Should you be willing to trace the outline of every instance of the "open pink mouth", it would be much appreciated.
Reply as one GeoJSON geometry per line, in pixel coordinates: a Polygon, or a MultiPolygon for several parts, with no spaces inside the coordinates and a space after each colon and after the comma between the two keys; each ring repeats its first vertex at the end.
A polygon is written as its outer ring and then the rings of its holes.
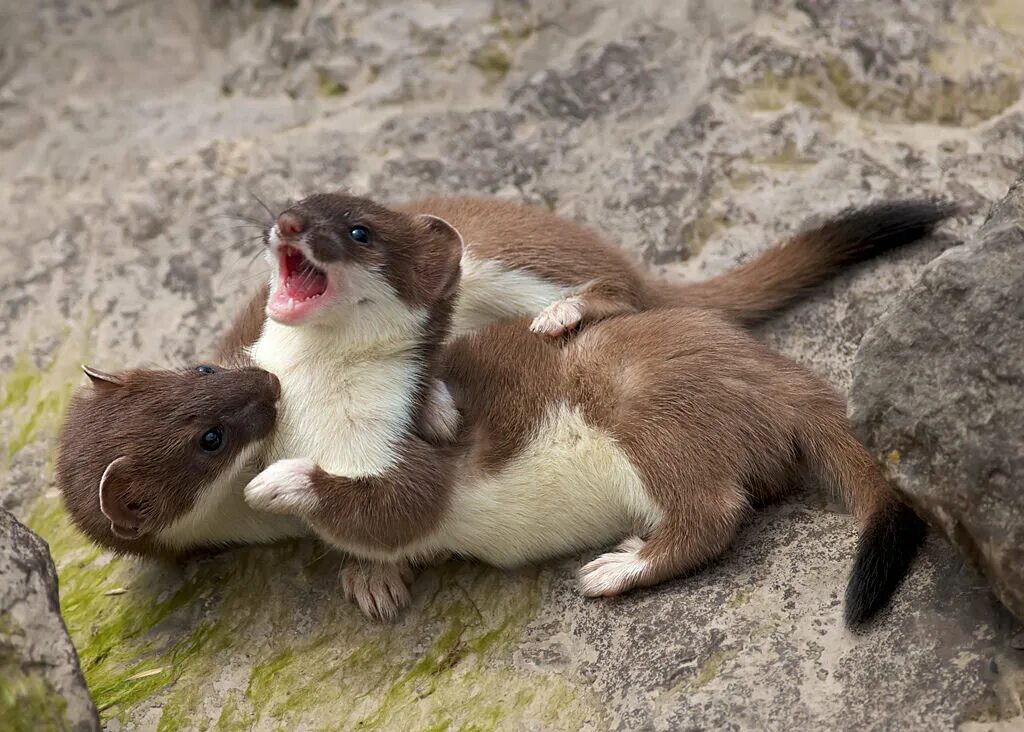
{"type": "Polygon", "coordinates": [[[278,280],[276,288],[267,305],[267,314],[273,319],[284,324],[291,324],[300,321],[320,305],[323,297],[327,292],[330,284],[327,274],[316,266],[298,249],[289,245],[282,245],[278,251],[278,280]]]}

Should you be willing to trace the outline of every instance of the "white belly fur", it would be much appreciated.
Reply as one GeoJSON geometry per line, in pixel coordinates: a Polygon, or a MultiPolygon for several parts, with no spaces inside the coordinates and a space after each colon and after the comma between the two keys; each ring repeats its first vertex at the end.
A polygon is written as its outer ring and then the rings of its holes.
{"type": "Polygon", "coordinates": [[[587,424],[578,409],[562,404],[552,407],[533,440],[522,453],[495,474],[473,477],[460,481],[451,508],[439,531],[428,539],[425,549],[450,551],[504,567],[545,559],[607,544],[660,522],[662,510],[651,500],[635,467],[610,435],[587,424]]]}
{"type": "Polygon", "coordinates": [[[453,319],[452,336],[458,336],[473,332],[502,319],[527,315],[534,316],[546,307],[569,293],[570,289],[526,271],[506,268],[501,262],[491,259],[477,259],[472,256],[472,244],[465,248],[461,261],[462,275],[461,293],[453,319]]]}

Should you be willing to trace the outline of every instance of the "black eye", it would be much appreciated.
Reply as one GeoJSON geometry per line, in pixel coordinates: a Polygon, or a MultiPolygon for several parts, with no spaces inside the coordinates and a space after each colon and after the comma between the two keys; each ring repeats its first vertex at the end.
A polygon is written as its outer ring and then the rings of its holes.
{"type": "Polygon", "coordinates": [[[211,428],[200,437],[199,444],[200,448],[207,452],[215,452],[220,449],[223,443],[223,431],[219,428],[211,428]]]}
{"type": "Polygon", "coordinates": [[[212,366],[204,365],[200,365],[195,368],[195,371],[206,374],[211,374],[215,372],[215,370],[212,366]]]}
{"type": "Polygon", "coordinates": [[[355,226],[350,229],[349,234],[350,238],[354,241],[361,244],[368,244],[370,240],[370,233],[365,227],[359,226],[355,226]]]}

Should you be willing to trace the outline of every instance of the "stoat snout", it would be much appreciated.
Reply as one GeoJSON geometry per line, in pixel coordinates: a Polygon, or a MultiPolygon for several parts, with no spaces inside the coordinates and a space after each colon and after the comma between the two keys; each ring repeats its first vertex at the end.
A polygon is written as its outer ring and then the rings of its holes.
{"type": "Polygon", "coordinates": [[[313,259],[305,234],[308,227],[305,219],[295,213],[287,211],[279,216],[268,237],[268,253],[277,271],[266,308],[267,316],[279,323],[290,325],[298,324],[317,312],[336,288],[336,279],[332,280],[325,268],[319,266],[313,259]]]}

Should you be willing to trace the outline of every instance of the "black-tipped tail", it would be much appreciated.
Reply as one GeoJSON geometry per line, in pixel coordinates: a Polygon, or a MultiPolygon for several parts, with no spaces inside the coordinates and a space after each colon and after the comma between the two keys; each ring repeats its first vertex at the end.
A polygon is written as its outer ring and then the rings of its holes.
{"type": "Polygon", "coordinates": [[[845,616],[847,625],[852,627],[864,624],[873,618],[887,603],[901,583],[924,540],[927,532],[926,524],[908,507],[902,504],[893,504],[892,508],[877,513],[870,519],[859,540],[855,562],[846,591],[845,616]]]}
{"type": "Polygon", "coordinates": [[[892,250],[905,246],[931,234],[939,223],[957,213],[957,207],[947,202],[919,199],[881,202],[845,211],[809,234],[818,236],[824,246],[832,246],[835,259],[832,264],[837,267],[871,259],[892,250]]]}

